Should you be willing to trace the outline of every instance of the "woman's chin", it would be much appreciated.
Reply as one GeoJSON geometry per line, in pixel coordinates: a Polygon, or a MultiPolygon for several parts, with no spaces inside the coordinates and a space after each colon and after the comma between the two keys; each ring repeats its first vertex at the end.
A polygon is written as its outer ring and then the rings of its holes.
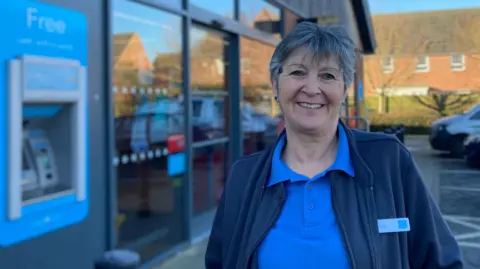
{"type": "Polygon", "coordinates": [[[304,119],[304,120],[297,122],[296,126],[297,125],[299,130],[308,133],[315,133],[321,131],[326,127],[324,123],[320,122],[316,122],[308,121],[308,119],[304,119]]]}

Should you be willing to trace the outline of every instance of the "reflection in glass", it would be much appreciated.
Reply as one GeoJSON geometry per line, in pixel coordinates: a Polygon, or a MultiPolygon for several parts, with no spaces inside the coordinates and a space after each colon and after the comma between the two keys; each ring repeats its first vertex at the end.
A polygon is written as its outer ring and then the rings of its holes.
{"type": "Polygon", "coordinates": [[[128,246],[139,251],[143,260],[148,260],[184,240],[183,229],[183,200],[182,195],[183,173],[172,174],[169,160],[173,156],[183,152],[184,115],[183,92],[182,87],[181,18],[167,13],[125,0],[114,0],[113,40],[114,62],[113,87],[116,143],[116,157],[113,164],[117,167],[118,215],[117,222],[119,246],[128,246]]]}
{"type": "Polygon", "coordinates": [[[269,63],[275,47],[263,43],[242,37],[241,40],[241,80],[243,101],[242,106],[242,126],[244,141],[244,154],[250,154],[262,150],[271,145],[275,142],[279,120],[280,109],[274,98],[274,92],[271,86],[269,68],[269,63]]]}
{"type": "Polygon", "coordinates": [[[282,25],[283,23],[283,36],[287,35],[296,25],[298,20],[300,19],[300,16],[299,16],[293,12],[287,9],[283,9],[284,13],[283,20],[282,25]]]}
{"type": "Polygon", "coordinates": [[[225,60],[225,53],[228,49],[229,43],[223,35],[205,30],[194,26],[191,31],[191,38],[192,42],[190,55],[191,77],[193,117],[193,138],[194,142],[204,141],[228,136],[228,123],[229,115],[228,92],[226,82],[226,69],[228,64],[225,60]]]}
{"type": "Polygon", "coordinates": [[[262,0],[240,0],[240,21],[244,24],[252,28],[254,28],[270,33],[274,34],[276,36],[280,37],[280,33],[279,24],[274,23],[280,21],[281,17],[281,12],[279,8],[272,5],[262,0]]]}
{"type": "Polygon", "coordinates": [[[228,143],[225,144],[222,143],[218,144],[194,149],[193,170],[193,192],[194,214],[197,215],[207,211],[213,209],[217,206],[223,192],[224,183],[226,179],[230,165],[229,153],[228,148],[228,143]]]}
{"type": "Polygon", "coordinates": [[[234,0],[220,0],[222,1],[214,0],[189,0],[190,4],[192,4],[196,6],[226,17],[232,19],[234,18],[234,0]]]}
{"type": "Polygon", "coordinates": [[[227,145],[222,142],[214,142],[221,138],[228,140],[229,121],[229,106],[228,91],[226,82],[228,62],[226,58],[230,43],[223,34],[196,27],[192,27],[191,36],[192,43],[190,48],[191,80],[192,90],[193,128],[192,133],[195,147],[193,161],[193,187],[194,211],[196,215],[215,208],[223,190],[223,185],[229,166],[229,151],[227,145]]]}

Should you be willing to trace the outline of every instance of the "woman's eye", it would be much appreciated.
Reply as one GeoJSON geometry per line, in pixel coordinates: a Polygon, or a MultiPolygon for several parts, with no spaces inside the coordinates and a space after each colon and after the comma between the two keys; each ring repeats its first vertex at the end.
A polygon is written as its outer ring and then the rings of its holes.
{"type": "Polygon", "coordinates": [[[320,74],[321,79],[331,80],[335,80],[336,78],[333,74],[329,73],[324,73],[320,74]]]}
{"type": "Polygon", "coordinates": [[[306,73],[303,71],[297,70],[292,72],[291,71],[290,75],[297,76],[304,76],[306,73]]]}

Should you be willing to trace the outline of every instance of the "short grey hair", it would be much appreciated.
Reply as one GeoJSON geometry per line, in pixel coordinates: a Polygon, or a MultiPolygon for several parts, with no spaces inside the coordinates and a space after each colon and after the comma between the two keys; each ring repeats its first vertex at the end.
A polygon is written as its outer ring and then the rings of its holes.
{"type": "Polygon", "coordinates": [[[285,36],[281,42],[277,45],[270,62],[270,74],[271,80],[277,82],[279,76],[282,72],[282,67],[285,61],[291,54],[295,50],[302,47],[305,48],[313,54],[315,58],[320,57],[329,57],[334,56],[338,61],[342,73],[346,88],[349,88],[354,78],[356,63],[356,50],[354,42],[348,35],[344,29],[340,27],[327,26],[323,26],[308,22],[301,22],[285,36]]]}

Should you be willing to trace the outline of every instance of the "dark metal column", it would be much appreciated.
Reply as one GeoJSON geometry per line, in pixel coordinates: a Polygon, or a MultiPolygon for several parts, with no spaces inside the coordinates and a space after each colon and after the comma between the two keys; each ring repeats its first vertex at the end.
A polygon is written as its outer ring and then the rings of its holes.
{"type": "MultiPolygon", "coordinates": [[[[183,70],[182,68],[182,84],[184,100],[184,122],[185,128],[184,132],[185,136],[185,149],[186,157],[185,164],[186,166],[183,183],[183,189],[184,193],[183,197],[184,207],[184,219],[183,227],[185,239],[191,239],[191,227],[193,212],[193,182],[192,178],[193,170],[193,158],[194,154],[192,145],[193,141],[192,122],[193,113],[192,109],[192,92],[190,86],[190,39],[191,19],[189,15],[182,17],[182,38],[183,36],[182,49],[183,54],[182,61],[183,70]]],[[[184,7],[188,10],[189,6],[187,0],[184,0],[184,7]]]]}
{"type": "Polygon", "coordinates": [[[230,158],[232,163],[243,155],[243,136],[242,127],[241,106],[241,102],[243,98],[241,87],[240,62],[241,53],[240,50],[240,39],[238,35],[230,35],[230,42],[228,52],[226,52],[228,60],[228,66],[227,70],[228,74],[227,87],[229,89],[230,115],[230,141],[229,145],[231,154],[230,158]]]}

